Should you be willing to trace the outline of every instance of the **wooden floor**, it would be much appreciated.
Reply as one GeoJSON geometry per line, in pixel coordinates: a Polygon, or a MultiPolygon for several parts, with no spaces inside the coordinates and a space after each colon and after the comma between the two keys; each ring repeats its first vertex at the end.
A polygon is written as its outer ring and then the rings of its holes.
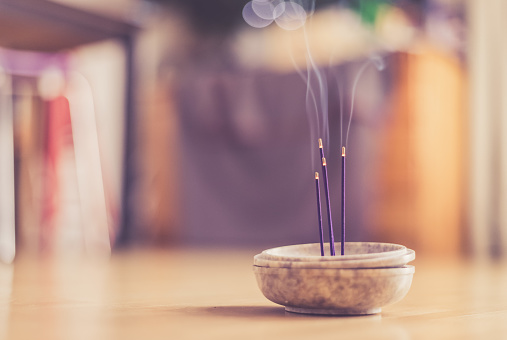
{"type": "Polygon", "coordinates": [[[507,264],[484,264],[441,260],[435,261],[419,259],[415,261],[416,271],[411,290],[404,300],[384,309],[381,315],[361,317],[333,317],[307,316],[288,313],[262,296],[256,285],[251,266],[255,251],[207,251],[174,250],[170,251],[133,251],[116,254],[109,260],[79,260],[68,258],[60,261],[19,257],[13,266],[0,265],[0,339],[194,339],[356,339],[507,339],[507,264]]]}

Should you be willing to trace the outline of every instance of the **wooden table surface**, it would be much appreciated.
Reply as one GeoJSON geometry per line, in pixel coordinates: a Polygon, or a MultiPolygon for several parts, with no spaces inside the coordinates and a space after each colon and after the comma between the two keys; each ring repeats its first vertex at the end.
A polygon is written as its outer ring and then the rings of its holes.
{"type": "Polygon", "coordinates": [[[401,302],[385,308],[380,315],[357,317],[329,317],[292,314],[265,299],[258,289],[251,268],[254,251],[200,250],[171,250],[167,251],[132,251],[115,254],[110,260],[66,258],[62,260],[19,257],[13,266],[0,265],[0,339],[237,339],[327,339],[331,338],[358,339],[507,339],[507,263],[473,263],[465,261],[430,260],[418,259],[414,262],[416,270],[411,290],[401,302]]]}

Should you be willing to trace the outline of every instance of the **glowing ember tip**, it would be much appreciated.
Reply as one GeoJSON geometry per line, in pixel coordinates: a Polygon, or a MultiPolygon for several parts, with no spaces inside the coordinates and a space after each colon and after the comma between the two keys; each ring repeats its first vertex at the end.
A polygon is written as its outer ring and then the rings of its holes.
{"type": "Polygon", "coordinates": [[[327,165],[325,157],[323,158],[322,159],[322,165],[325,166],[327,165]]]}
{"type": "Polygon", "coordinates": [[[346,151],[345,147],[342,147],[342,157],[345,157],[346,155],[346,151]]]}
{"type": "Polygon", "coordinates": [[[322,139],[319,138],[318,140],[319,146],[319,148],[323,149],[321,148],[323,148],[323,144],[322,139]]]}
{"type": "Polygon", "coordinates": [[[318,172],[315,172],[315,179],[319,179],[319,175],[318,172]]]}

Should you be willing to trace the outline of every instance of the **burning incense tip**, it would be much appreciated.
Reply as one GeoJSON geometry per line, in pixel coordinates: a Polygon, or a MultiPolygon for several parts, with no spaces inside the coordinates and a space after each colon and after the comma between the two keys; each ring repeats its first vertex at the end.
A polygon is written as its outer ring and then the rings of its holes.
{"type": "Polygon", "coordinates": [[[319,147],[321,150],[323,147],[323,143],[321,138],[318,139],[319,147]]]}
{"type": "Polygon", "coordinates": [[[319,175],[318,172],[315,172],[315,179],[319,179],[319,175]]]}
{"type": "Polygon", "coordinates": [[[346,151],[345,147],[342,147],[342,157],[345,157],[346,155],[346,151]]]}
{"type": "Polygon", "coordinates": [[[322,165],[325,166],[327,165],[325,157],[323,158],[322,159],[322,165]]]}

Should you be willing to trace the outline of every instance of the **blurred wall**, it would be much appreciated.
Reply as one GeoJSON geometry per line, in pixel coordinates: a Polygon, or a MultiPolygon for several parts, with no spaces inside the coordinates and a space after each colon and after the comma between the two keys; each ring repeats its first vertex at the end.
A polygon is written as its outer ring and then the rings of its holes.
{"type": "Polygon", "coordinates": [[[388,242],[403,243],[425,255],[458,255],[464,252],[464,232],[463,207],[467,193],[465,179],[466,171],[464,165],[466,114],[466,75],[462,64],[455,56],[428,44],[420,46],[417,54],[407,54],[399,56],[396,89],[391,102],[392,115],[383,133],[384,147],[381,151],[380,184],[370,222],[375,226],[374,230],[382,241],[388,242]]]}
{"type": "MultiPolygon", "coordinates": [[[[224,192],[233,192],[218,178],[248,159],[251,149],[241,149],[241,142],[232,139],[221,147],[211,148],[216,143],[239,131],[225,129],[223,124],[235,124],[240,117],[250,117],[247,129],[253,129],[269,113],[281,114],[290,107],[287,100],[277,111],[269,107],[269,96],[278,92],[278,101],[294,87],[282,85],[284,77],[294,78],[289,83],[296,84],[299,80],[293,70],[293,60],[299,68],[305,69],[304,42],[299,33],[287,33],[275,28],[256,30],[242,28],[233,35],[207,35],[192,27],[192,20],[185,20],[185,15],[170,11],[158,17],[159,26],[153,28],[150,48],[146,43],[141,50],[146,57],[148,74],[152,74],[159,94],[162,87],[169,91],[165,96],[166,105],[153,105],[158,101],[147,100],[144,109],[152,107],[153,113],[145,115],[141,126],[140,153],[139,192],[139,237],[157,240],[165,232],[167,238],[222,244],[233,244],[240,239],[249,239],[253,242],[283,243],[290,229],[282,220],[290,211],[282,207],[287,200],[277,201],[278,214],[269,221],[279,221],[280,229],[275,232],[276,224],[263,231],[262,226],[245,227],[257,220],[249,216],[231,218],[242,211],[223,204],[224,192]],[[228,154],[232,163],[227,170],[214,171],[202,157],[219,160],[228,154]],[[192,135],[193,128],[220,125],[213,135],[192,135]],[[261,91],[262,77],[270,84],[281,84],[268,91],[261,91]],[[181,106],[182,100],[197,107],[192,110],[181,106]],[[172,158],[167,161],[157,156],[163,151],[172,158]],[[171,147],[165,150],[156,142],[170,143],[171,147]],[[177,182],[162,180],[176,175],[177,182]],[[241,115],[242,110],[250,110],[252,115],[241,115]],[[181,92],[182,86],[187,88],[188,92],[181,92]]],[[[384,115],[368,117],[374,106],[367,106],[363,93],[359,90],[357,119],[353,124],[353,135],[358,157],[365,157],[366,163],[351,163],[353,174],[364,174],[362,178],[355,178],[356,190],[349,192],[351,240],[378,240],[403,243],[422,253],[458,255],[462,252],[464,243],[463,202],[466,191],[464,184],[463,150],[466,116],[465,93],[466,69],[458,52],[444,48],[428,35],[436,32],[422,27],[416,35],[408,17],[396,9],[383,15],[384,21],[379,27],[383,47],[398,53],[386,72],[393,83],[375,83],[375,78],[366,77],[360,85],[372,95],[383,95],[384,115]],[[376,152],[370,155],[367,151],[372,140],[377,140],[376,152]],[[375,172],[363,171],[361,167],[379,169],[375,172]],[[394,92],[385,90],[393,86],[394,92]]],[[[332,26],[338,40],[336,51],[329,47],[333,41],[329,23],[334,23],[332,12],[317,13],[309,33],[314,58],[323,66],[332,58],[334,64],[351,64],[371,52],[370,28],[364,28],[352,12],[339,12],[344,26],[332,26]]],[[[311,182],[308,178],[308,188],[298,194],[308,198],[304,218],[299,217],[297,231],[307,227],[308,232],[291,234],[285,242],[303,242],[310,239],[313,210],[311,182]]],[[[283,150],[278,160],[285,161],[291,146],[274,142],[276,150],[283,150]]],[[[294,116],[293,127],[306,124],[303,112],[294,116]]],[[[262,172],[262,164],[258,162],[257,177],[247,180],[254,184],[262,172]]],[[[351,81],[344,83],[346,96],[350,95],[351,81]]],[[[245,179],[230,177],[241,188],[245,179]]],[[[271,188],[264,191],[269,198],[277,197],[271,188]]],[[[309,153],[308,146],[297,148],[299,153],[309,153]]],[[[333,208],[335,220],[339,220],[338,205],[333,208]]],[[[264,165],[284,170],[273,161],[264,165]]],[[[292,158],[290,165],[305,168],[292,158]]],[[[265,119],[260,128],[270,130],[265,119]]],[[[351,73],[349,79],[354,77],[353,68],[347,66],[351,73]]],[[[246,198],[253,193],[245,189],[246,198]]],[[[303,174],[297,185],[305,181],[303,174]]],[[[289,177],[281,176],[282,184],[289,177]]],[[[243,201],[238,195],[235,203],[243,201]]],[[[334,204],[339,204],[335,193],[334,204]]]]}
{"type": "Polygon", "coordinates": [[[492,256],[497,257],[507,255],[507,90],[507,44],[504,34],[506,23],[504,16],[507,10],[507,2],[499,0],[493,0],[486,2],[468,1],[469,25],[470,88],[470,144],[468,161],[470,190],[468,216],[470,223],[469,243],[474,255],[484,258],[492,256]]]}
{"type": "MultiPolygon", "coordinates": [[[[385,77],[366,77],[361,84],[367,95],[359,91],[357,109],[359,113],[352,126],[358,155],[371,163],[356,163],[363,194],[351,207],[351,229],[356,221],[363,225],[353,239],[378,240],[403,243],[423,253],[456,255],[467,249],[467,219],[463,216],[468,196],[467,167],[464,154],[467,140],[466,50],[461,50],[462,36],[456,37],[453,28],[463,25],[463,16],[451,14],[462,11],[463,1],[428,1],[426,6],[418,6],[419,2],[399,1],[400,7],[381,7],[375,23],[364,24],[355,12],[342,8],[317,13],[308,32],[315,61],[324,68],[332,64],[349,71],[341,73],[344,79],[353,79],[354,64],[376,50],[393,56],[385,77]],[[367,104],[369,95],[382,98],[377,106],[367,104]],[[381,115],[367,115],[379,111],[381,115]]],[[[249,29],[241,20],[235,21],[236,28],[227,30],[203,29],[202,24],[196,25],[192,12],[177,3],[171,7],[145,6],[144,2],[126,1],[113,15],[132,16],[141,20],[143,29],[138,37],[137,59],[137,106],[139,117],[136,129],[136,175],[131,207],[135,210],[134,242],[151,244],[173,242],[194,235],[205,235],[185,224],[189,217],[194,218],[199,204],[216,205],[219,196],[196,196],[198,200],[185,198],[189,184],[198,192],[200,186],[209,185],[217,178],[190,180],[184,157],[197,162],[202,155],[190,153],[189,124],[203,125],[224,121],[230,115],[243,117],[251,130],[258,124],[263,130],[262,115],[271,111],[281,114],[290,107],[286,105],[266,110],[264,101],[272,94],[286,94],[282,79],[291,79],[291,86],[299,81],[294,68],[306,69],[305,41],[301,32],[288,33],[274,27],[261,30],[249,29]],[[186,99],[180,88],[186,86],[200,95],[186,99]],[[180,106],[183,100],[200,107],[188,112],[180,106]],[[280,85],[266,93],[261,79],[272,79],[266,83],[280,85]],[[255,114],[239,115],[242,109],[248,109],[255,114]]],[[[230,159],[237,165],[248,157],[235,142],[213,150],[217,159],[232,149],[238,153],[230,159]]],[[[220,240],[220,222],[199,223],[212,236],[220,240]]],[[[96,2],[92,5],[74,0],[76,4],[113,14],[114,7],[96,2]]],[[[230,133],[222,129],[209,139],[208,147],[230,133]]],[[[296,115],[292,127],[306,124],[304,114],[296,115]]],[[[309,175],[308,188],[302,191],[312,205],[311,180],[309,175]]],[[[311,205],[304,219],[298,222],[311,223],[311,205]]],[[[223,216],[231,216],[226,207],[221,207],[223,216]]],[[[301,233],[297,241],[303,241],[310,236],[301,233]]],[[[307,154],[310,141],[306,146],[297,150],[307,154]]],[[[345,83],[348,97],[351,85],[350,81],[345,83]]],[[[253,238],[264,239],[261,231],[253,238]]],[[[285,152],[297,152],[286,145],[285,152]]],[[[226,228],[240,228],[233,223],[226,228]]],[[[333,108],[337,109],[339,101],[334,101],[333,108]]],[[[284,242],[277,235],[276,242],[284,242]]]]}

